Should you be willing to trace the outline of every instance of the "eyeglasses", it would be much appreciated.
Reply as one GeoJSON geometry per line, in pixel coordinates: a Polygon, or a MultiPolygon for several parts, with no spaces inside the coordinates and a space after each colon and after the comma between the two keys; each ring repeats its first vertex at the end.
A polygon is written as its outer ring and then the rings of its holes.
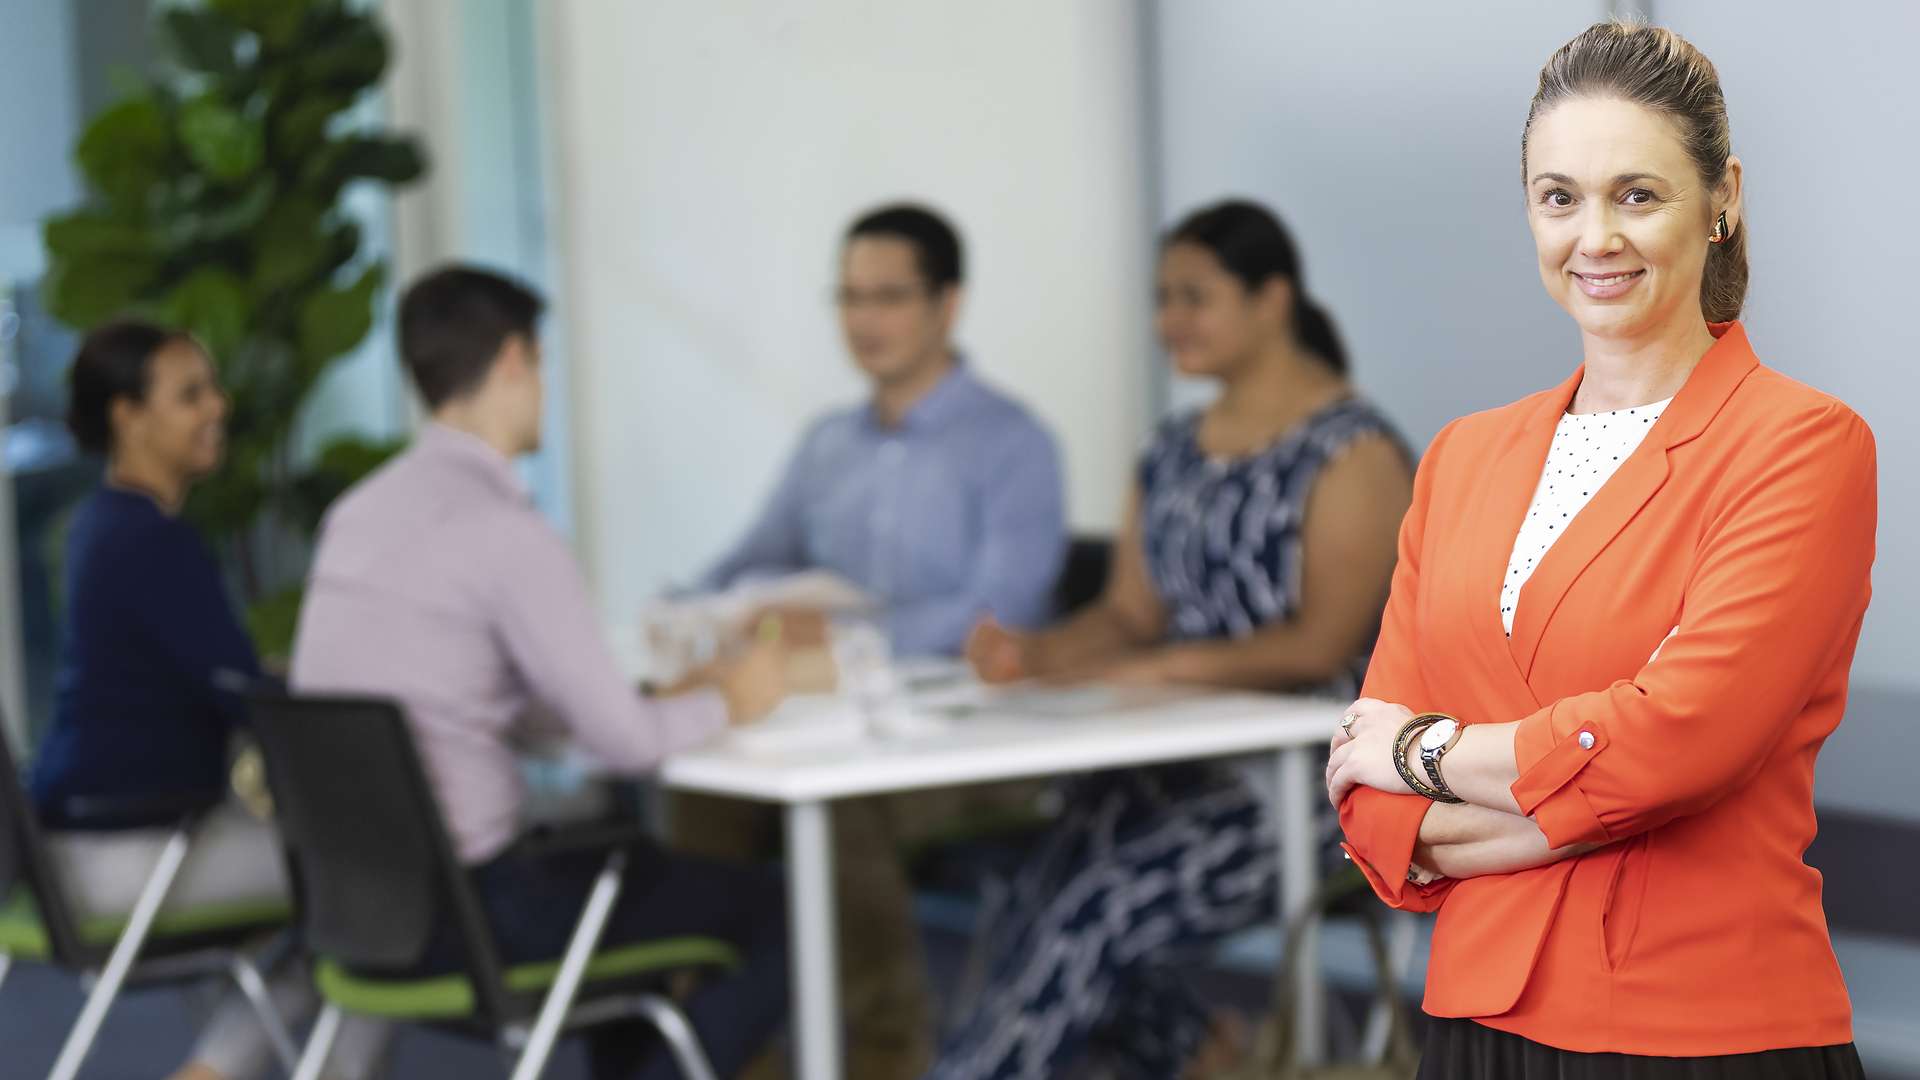
{"type": "Polygon", "coordinates": [[[887,310],[898,310],[919,301],[929,295],[928,290],[921,286],[891,285],[870,289],[838,288],[832,295],[832,302],[843,311],[871,307],[887,310]]]}

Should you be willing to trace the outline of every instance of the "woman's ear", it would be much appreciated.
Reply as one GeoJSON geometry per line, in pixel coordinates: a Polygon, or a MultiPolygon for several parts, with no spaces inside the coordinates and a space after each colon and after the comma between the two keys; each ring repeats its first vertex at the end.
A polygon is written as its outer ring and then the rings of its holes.
{"type": "Polygon", "coordinates": [[[1276,320],[1283,328],[1291,326],[1295,304],[1296,290],[1291,278],[1275,276],[1263,283],[1254,295],[1255,302],[1261,310],[1262,315],[1276,320]]]}
{"type": "Polygon", "coordinates": [[[1715,190],[1715,210],[1726,214],[1729,235],[1736,233],[1742,224],[1743,210],[1743,165],[1738,156],[1729,155],[1721,182],[1715,190]]]}
{"type": "Polygon", "coordinates": [[[110,437],[110,445],[117,445],[123,442],[126,434],[137,427],[144,415],[144,410],[140,404],[125,396],[116,396],[111,399],[108,410],[108,426],[110,437]]]}

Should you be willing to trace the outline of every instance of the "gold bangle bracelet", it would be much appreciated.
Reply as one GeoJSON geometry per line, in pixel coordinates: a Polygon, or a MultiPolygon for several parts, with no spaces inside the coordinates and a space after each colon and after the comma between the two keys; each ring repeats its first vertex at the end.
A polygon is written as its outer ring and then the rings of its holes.
{"type": "Polygon", "coordinates": [[[1439,714],[1423,714],[1408,721],[1396,736],[1393,751],[1394,764],[1404,783],[1416,794],[1433,801],[1444,801],[1442,793],[1420,778],[1406,762],[1406,752],[1417,736],[1444,717],[1439,714]]]}

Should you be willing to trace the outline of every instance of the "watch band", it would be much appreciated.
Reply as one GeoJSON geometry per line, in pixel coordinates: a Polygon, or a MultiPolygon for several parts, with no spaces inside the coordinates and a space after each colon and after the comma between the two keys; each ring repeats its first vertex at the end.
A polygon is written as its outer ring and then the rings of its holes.
{"type": "Polygon", "coordinates": [[[1435,791],[1435,801],[1447,803],[1460,803],[1465,801],[1452,792],[1443,777],[1440,768],[1440,758],[1452,747],[1453,739],[1447,745],[1433,750],[1423,748],[1418,751],[1421,761],[1435,791]]]}
{"type": "Polygon", "coordinates": [[[1423,746],[1417,751],[1426,773],[1439,797],[1436,801],[1458,804],[1465,801],[1457,796],[1445,781],[1440,768],[1440,759],[1458,743],[1466,728],[1457,719],[1445,714],[1424,714],[1419,718],[1428,720],[1428,727],[1443,720],[1452,720],[1456,726],[1453,734],[1444,745],[1430,750],[1423,746]]]}
{"type": "Polygon", "coordinates": [[[1441,718],[1437,715],[1427,714],[1409,720],[1397,735],[1393,750],[1394,765],[1402,779],[1413,792],[1432,801],[1442,801],[1442,793],[1431,786],[1409,767],[1406,758],[1408,749],[1419,735],[1441,718]]]}

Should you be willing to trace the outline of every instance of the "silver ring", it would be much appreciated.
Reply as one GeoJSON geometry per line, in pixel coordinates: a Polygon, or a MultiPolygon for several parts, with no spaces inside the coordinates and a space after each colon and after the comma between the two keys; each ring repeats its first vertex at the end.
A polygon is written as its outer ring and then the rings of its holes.
{"type": "Polygon", "coordinates": [[[1359,714],[1355,713],[1348,713],[1342,719],[1339,725],[1343,734],[1351,738],[1351,730],[1353,725],[1359,718],[1359,714]]]}

